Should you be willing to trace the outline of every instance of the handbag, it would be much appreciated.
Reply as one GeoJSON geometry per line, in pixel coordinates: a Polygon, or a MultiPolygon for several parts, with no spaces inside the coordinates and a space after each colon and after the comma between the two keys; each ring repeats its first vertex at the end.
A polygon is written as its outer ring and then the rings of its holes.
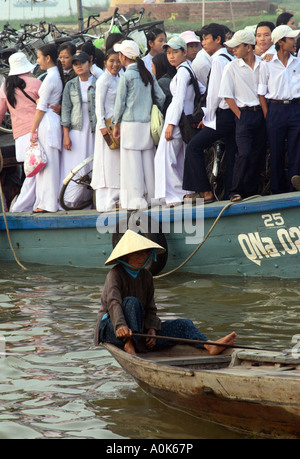
{"type": "Polygon", "coordinates": [[[32,177],[36,175],[46,166],[47,162],[47,157],[45,152],[39,142],[32,144],[26,148],[26,151],[24,165],[24,170],[26,177],[32,177]]]}
{"type": "Polygon", "coordinates": [[[157,146],[159,142],[161,134],[163,129],[164,123],[164,118],[161,112],[156,104],[153,104],[151,112],[151,118],[150,125],[151,135],[155,146],[157,146]]]}
{"type": "Polygon", "coordinates": [[[120,138],[118,138],[118,139],[113,136],[113,132],[114,126],[112,123],[112,118],[107,118],[109,119],[105,120],[105,124],[108,131],[108,135],[104,136],[104,138],[107,144],[111,150],[119,149],[120,147],[120,138]]]}
{"type": "Polygon", "coordinates": [[[192,114],[186,115],[183,110],[179,123],[179,127],[183,141],[187,144],[199,131],[197,127],[202,120],[204,115],[204,110],[203,112],[202,106],[204,105],[197,81],[193,73],[189,68],[185,66],[180,66],[185,68],[190,73],[191,77],[191,82],[193,85],[195,93],[194,104],[194,109],[192,114]]]}
{"type": "Polygon", "coordinates": [[[159,142],[161,134],[163,130],[164,124],[164,118],[160,110],[155,102],[155,98],[154,87],[152,83],[151,91],[153,106],[152,104],[150,123],[150,130],[154,145],[157,146],[159,142]]]}

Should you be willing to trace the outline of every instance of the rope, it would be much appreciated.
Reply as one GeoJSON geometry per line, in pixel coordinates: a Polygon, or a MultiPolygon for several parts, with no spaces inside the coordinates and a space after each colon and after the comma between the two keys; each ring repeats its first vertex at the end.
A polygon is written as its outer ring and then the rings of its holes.
{"type": "Polygon", "coordinates": [[[24,266],[22,264],[18,259],[11,241],[10,233],[7,221],[5,209],[4,202],[3,192],[1,182],[0,184],[0,192],[1,200],[3,215],[4,220],[7,234],[8,239],[10,247],[14,256],[15,260],[20,267],[24,270],[26,270],[28,269],[24,266]]]}
{"type": "Polygon", "coordinates": [[[256,195],[249,197],[239,201],[231,202],[224,206],[212,225],[208,232],[201,243],[197,246],[195,250],[187,257],[187,259],[178,266],[170,271],[156,276],[153,276],[154,279],[158,279],[164,277],[165,277],[177,271],[181,268],[193,257],[206,241],[210,235],[214,228],[225,211],[231,206],[238,203],[245,202],[252,199],[259,197],[261,196],[259,195],[256,195]]]}

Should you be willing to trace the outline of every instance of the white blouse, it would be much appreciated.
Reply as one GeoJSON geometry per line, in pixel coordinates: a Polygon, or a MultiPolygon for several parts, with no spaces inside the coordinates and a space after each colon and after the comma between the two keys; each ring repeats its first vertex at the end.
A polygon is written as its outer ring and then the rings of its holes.
{"type": "Polygon", "coordinates": [[[47,70],[47,75],[44,80],[39,90],[39,98],[37,106],[37,109],[46,112],[50,105],[61,104],[61,97],[63,88],[63,84],[57,66],[54,66],[47,70]]]}
{"type": "Polygon", "coordinates": [[[106,68],[104,72],[98,79],[96,83],[96,105],[97,127],[100,129],[105,128],[105,120],[111,118],[114,113],[114,108],[119,77],[118,75],[112,75],[106,68]]]}
{"type": "MultiPolygon", "coordinates": [[[[191,69],[190,64],[186,61],[178,66],[176,74],[171,81],[170,86],[170,90],[173,97],[171,102],[167,110],[166,117],[166,123],[171,124],[175,126],[179,126],[179,121],[183,110],[186,115],[193,113],[194,109],[194,103],[195,93],[193,84],[190,84],[191,80],[191,76],[188,70],[182,67],[187,67],[191,69]]],[[[200,92],[203,93],[205,92],[205,88],[202,84],[198,82],[200,92]]]]}

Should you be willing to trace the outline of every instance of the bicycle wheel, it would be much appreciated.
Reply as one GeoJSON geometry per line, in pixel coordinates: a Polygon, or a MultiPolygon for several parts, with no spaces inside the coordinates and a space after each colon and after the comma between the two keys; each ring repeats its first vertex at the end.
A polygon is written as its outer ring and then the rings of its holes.
{"type": "Polygon", "coordinates": [[[92,155],[75,167],[63,181],[63,185],[60,192],[59,199],[59,203],[64,210],[80,210],[90,206],[93,202],[93,191],[90,186],[91,180],[93,155],[92,155]]]}
{"type": "Polygon", "coordinates": [[[3,120],[0,126],[0,132],[7,133],[5,134],[10,134],[13,132],[12,129],[11,116],[9,112],[10,111],[7,111],[4,116],[3,120]]]}

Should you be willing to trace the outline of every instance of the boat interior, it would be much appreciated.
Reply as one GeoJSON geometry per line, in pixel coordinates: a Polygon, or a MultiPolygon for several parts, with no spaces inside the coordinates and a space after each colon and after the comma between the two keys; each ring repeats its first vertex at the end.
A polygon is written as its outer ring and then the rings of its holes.
{"type": "Polygon", "coordinates": [[[178,345],[156,352],[139,353],[136,357],[153,362],[157,364],[194,370],[207,370],[240,367],[252,367],[264,369],[280,371],[300,370],[300,357],[294,356],[289,352],[262,351],[258,350],[228,349],[217,355],[211,356],[206,350],[198,349],[192,346],[186,345],[178,345]]]}

